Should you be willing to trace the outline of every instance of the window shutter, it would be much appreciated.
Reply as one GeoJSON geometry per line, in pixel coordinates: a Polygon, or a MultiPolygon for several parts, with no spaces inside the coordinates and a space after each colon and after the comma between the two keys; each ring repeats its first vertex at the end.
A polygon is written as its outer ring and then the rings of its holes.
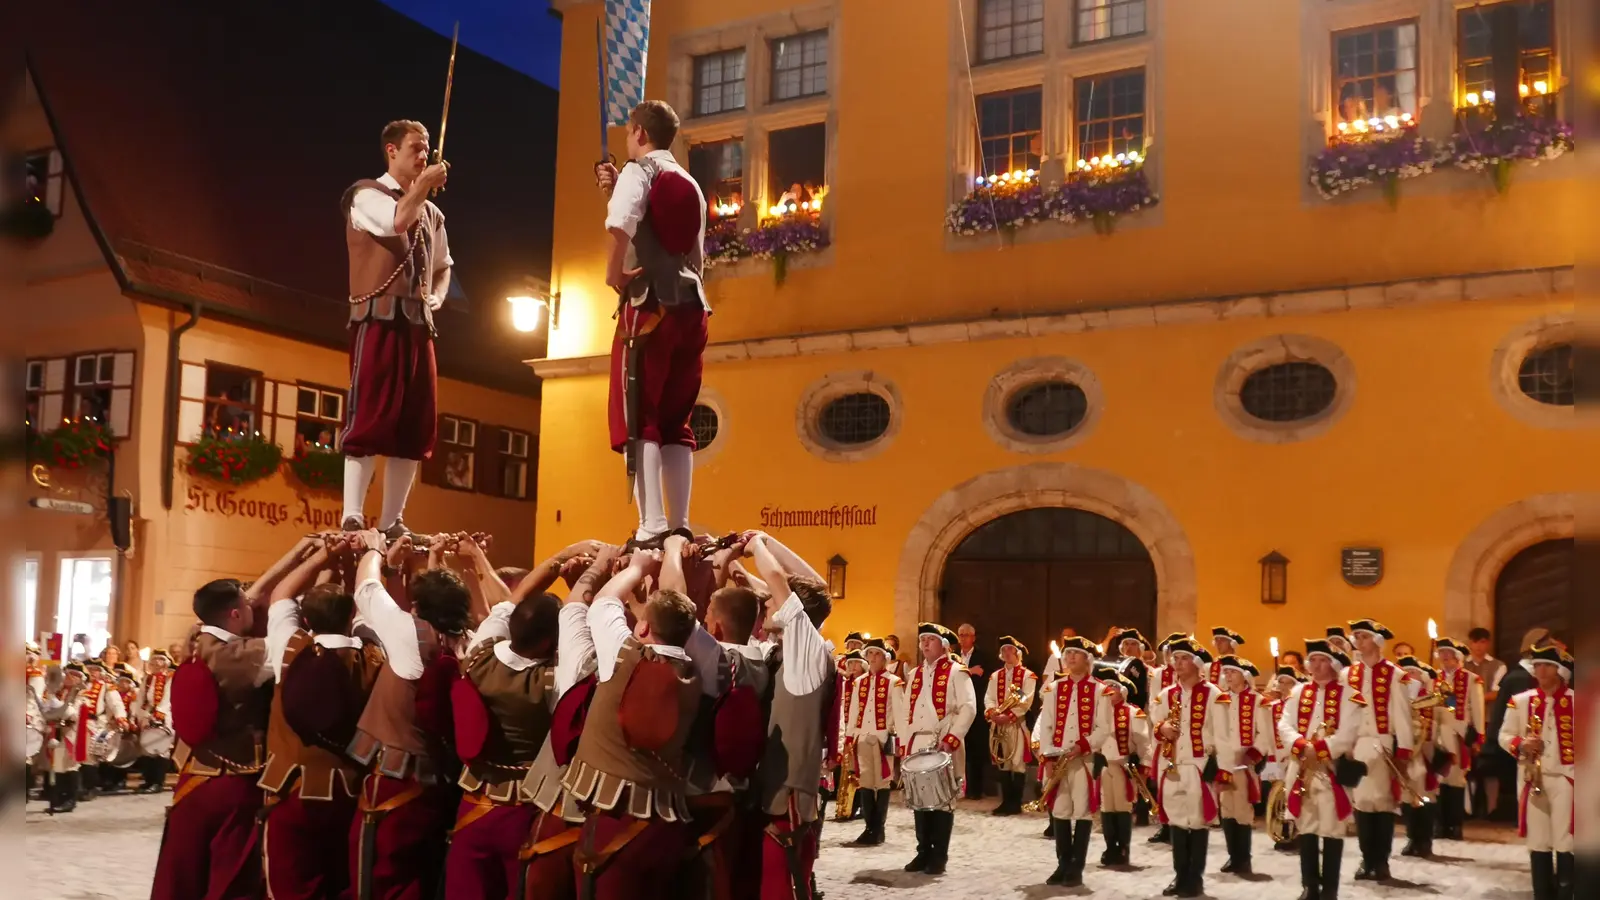
{"type": "Polygon", "coordinates": [[[500,451],[504,429],[497,426],[483,424],[478,428],[477,443],[478,448],[475,477],[475,488],[477,492],[499,497],[505,495],[503,482],[506,457],[500,451]]]}
{"type": "Polygon", "coordinates": [[[204,420],[204,403],[200,400],[182,399],[180,403],[177,434],[179,443],[192,443],[198,440],[201,436],[204,420]]]}
{"type": "Polygon", "coordinates": [[[39,415],[38,428],[41,433],[46,433],[56,428],[62,424],[63,414],[63,395],[59,393],[41,395],[39,405],[39,415]]]}
{"type": "Polygon", "coordinates": [[[537,495],[539,464],[539,434],[532,434],[529,438],[528,454],[527,459],[526,499],[531,501],[536,499],[537,495]]]}
{"type": "Polygon", "coordinates": [[[185,399],[203,400],[205,396],[206,380],[206,370],[204,365],[189,363],[181,363],[180,396],[185,399]]]}
{"type": "Polygon", "coordinates": [[[275,430],[274,437],[275,441],[287,457],[292,457],[295,450],[296,420],[291,418],[273,417],[275,430]]]}
{"type": "MultiPolygon", "coordinates": [[[[446,444],[441,441],[436,441],[432,456],[422,462],[419,468],[419,474],[421,483],[437,487],[445,486],[446,456],[453,445],[446,444]]],[[[444,416],[440,415],[436,417],[436,427],[442,427],[444,416]]]]}
{"type": "Polygon", "coordinates": [[[55,358],[47,361],[45,368],[45,379],[44,390],[48,392],[56,392],[64,390],[66,386],[67,359],[63,358],[55,358]]]}
{"type": "Polygon", "coordinates": [[[131,420],[132,388],[116,388],[111,391],[111,401],[109,415],[110,420],[109,424],[112,435],[118,438],[125,438],[131,435],[131,420]]]}
{"type": "Polygon", "coordinates": [[[133,383],[135,354],[131,352],[120,352],[115,354],[114,371],[112,385],[119,387],[131,387],[133,383]]]}

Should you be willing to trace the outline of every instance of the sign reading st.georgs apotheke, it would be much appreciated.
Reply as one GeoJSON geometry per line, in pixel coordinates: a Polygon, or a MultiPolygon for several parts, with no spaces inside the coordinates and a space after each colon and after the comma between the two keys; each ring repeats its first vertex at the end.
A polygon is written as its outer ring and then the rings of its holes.
{"type": "MultiPolygon", "coordinates": [[[[309,496],[297,496],[293,503],[245,496],[242,491],[231,489],[217,489],[190,483],[184,510],[232,518],[252,519],[273,526],[289,524],[300,530],[317,532],[335,530],[341,526],[341,510],[336,502],[326,505],[314,504],[309,496]]],[[[376,527],[369,516],[367,526],[376,527]]]]}

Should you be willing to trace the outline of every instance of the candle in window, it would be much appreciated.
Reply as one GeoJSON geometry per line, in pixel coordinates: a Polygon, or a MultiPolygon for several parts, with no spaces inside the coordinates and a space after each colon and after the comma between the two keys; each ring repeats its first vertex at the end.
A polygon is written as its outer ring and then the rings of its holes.
{"type": "Polygon", "coordinates": [[[1534,81],[1534,91],[1542,95],[1548,93],[1548,83],[1542,80],[1534,81]]]}
{"type": "Polygon", "coordinates": [[[1465,97],[1466,103],[1470,106],[1476,106],[1479,102],[1479,95],[1475,92],[1468,92],[1465,97]]]}

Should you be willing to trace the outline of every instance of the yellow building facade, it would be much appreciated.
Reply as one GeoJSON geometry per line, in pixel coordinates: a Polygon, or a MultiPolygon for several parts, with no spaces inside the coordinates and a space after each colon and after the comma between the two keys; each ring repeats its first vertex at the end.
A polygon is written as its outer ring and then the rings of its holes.
{"type": "MultiPolygon", "coordinates": [[[[1484,75],[1482,10],[1465,3],[1253,0],[1223,5],[1144,0],[891,0],[805,4],[687,0],[655,4],[645,94],[671,102],[684,118],[675,152],[743,228],[756,228],[802,172],[818,171],[827,249],[789,256],[781,281],[771,261],[751,257],[710,270],[712,312],[698,430],[712,439],[697,452],[692,522],[710,532],[763,527],[843,581],[827,632],[913,633],[917,620],[973,621],[989,639],[1012,630],[1039,651],[1065,625],[1097,638],[1116,623],[1164,632],[1227,625],[1247,635],[1245,653],[1264,666],[1269,635],[1290,649],[1337,620],[1374,615],[1416,645],[1430,620],[1457,637],[1475,625],[1510,634],[1537,623],[1563,627],[1577,493],[1595,487],[1570,391],[1580,193],[1575,155],[1514,167],[1509,185],[1442,163],[1431,174],[1325,201],[1307,180],[1308,160],[1377,104],[1375,126],[1403,111],[1406,131],[1443,146],[1481,110],[1484,75]],[[946,212],[999,170],[1054,184],[1102,153],[1132,151],[1159,203],[1113,221],[1046,222],[968,235],[946,229],[946,212]]],[[[530,363],[544,380],[540,482],[539,553],[591,535],[620,539],[635,522],[620,459],[607,451],[605,412],[613,301],[604,284],[603,200],[593,184],[595,118],[593,36],[601,2],[558,2],[565,24],[553,287],[561,307],[547,358],[530,363]]],[[[1541,114],[1567,112],[1576,2],[1545,3],[1552,40],[1522,47],[1519,73],[1541,114]]]]}

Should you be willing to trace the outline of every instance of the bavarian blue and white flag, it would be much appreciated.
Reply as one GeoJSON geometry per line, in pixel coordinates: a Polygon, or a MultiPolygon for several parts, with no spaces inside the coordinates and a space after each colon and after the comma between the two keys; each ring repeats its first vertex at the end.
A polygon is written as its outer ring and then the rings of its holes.
{"type": "Polygon", "coordinates": [[[606,66],[606,121],[609,126],[625,126],[633,108],[643,101],[650,22],[651,0],[605,0],[606,21],[605,34],[606,66]]]}

